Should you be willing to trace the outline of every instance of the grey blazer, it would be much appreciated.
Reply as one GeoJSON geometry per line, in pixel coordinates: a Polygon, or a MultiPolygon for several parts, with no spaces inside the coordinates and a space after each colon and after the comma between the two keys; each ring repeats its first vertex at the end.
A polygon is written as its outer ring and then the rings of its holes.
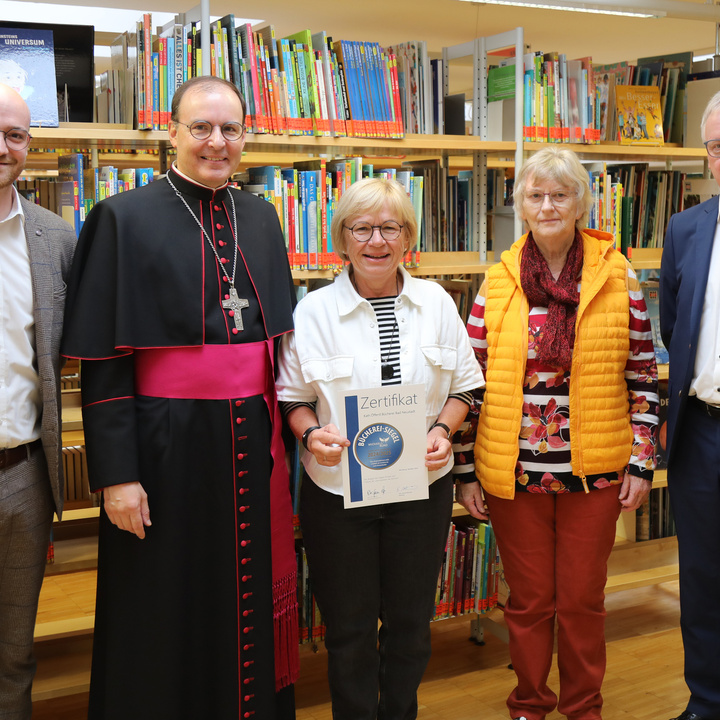
{"type": "Polygon", "coordinates": [[[36,350],[42,405],[41,438],[46,459],[56,512],[60,516],[62,512],[64,491],[61,438],[60,370],[61,366],[60,346],[66,293],[66,281],[69,274],[77,239],[73,228],[57,215],[40,206],[30,203],[21,197],[20,201],[25,218],[25,232],[29,253],[33,290],[36,350]]]}

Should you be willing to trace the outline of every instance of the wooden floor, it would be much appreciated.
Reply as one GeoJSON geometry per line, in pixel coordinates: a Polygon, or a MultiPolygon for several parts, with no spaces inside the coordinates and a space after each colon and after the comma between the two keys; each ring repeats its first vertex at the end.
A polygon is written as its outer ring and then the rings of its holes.
{"type": "MultiPolygon", "coordinates": [[[[615,593],[607,596],[608,670],[604,687],[604,720],[667,720],[678,715],[685,708],[688,694],[682,676],[682,648],[679,627],[678,588],[676,582],[615,593]]],[[[479,646],[468,640],[470,622],[465,617],[439,622],[433,625],[433,655],[419,691],[419,720],[508,720],[505,700],[514,683],[514,673],[508,668],[509,658],[506,643],[487,633],[485,645],[479,646]]],[[[297,720],[331,720],[326,680],[327,660],[324,649],[314,653],[308,645],[301,648],[301,677],[296,686],[297,720]]],[[[86,720],[87,693],[35,703],[33,720],[86,720]]],[[[89,637],[42,644],[39,673],[59,648],[74,642],[78,653],[89,654],[89,637]]],[[[78,584],[74,591],[60,593],[51,583],[45,591],[58,593],[58,603],[73,602],[92,613],[91,593],[78,584]]],[[[550,686],[557,689],[557,675],[554,667],[550,686]]],[[[557,720],[563,716],[555,711],[546,720],[557,720]]]]}

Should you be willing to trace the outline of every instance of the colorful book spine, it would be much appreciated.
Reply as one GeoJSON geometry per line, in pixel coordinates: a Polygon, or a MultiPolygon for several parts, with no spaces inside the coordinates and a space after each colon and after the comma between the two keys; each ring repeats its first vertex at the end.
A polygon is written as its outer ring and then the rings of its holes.
{"type": "Polygon", "coordinates": [[[144,122],[144,127],[149,128],[153,128],[154,120],[154,79],[152,49],[152,18],[150,13],[143,14],[143,24],[142,28],[144,53],[143,54],[145,111],[144,122]]]}

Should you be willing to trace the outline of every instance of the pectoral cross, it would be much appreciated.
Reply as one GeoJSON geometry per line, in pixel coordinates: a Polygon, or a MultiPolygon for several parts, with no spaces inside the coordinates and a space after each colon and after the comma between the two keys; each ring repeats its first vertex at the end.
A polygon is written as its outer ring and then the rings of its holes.
{"type": "Polygon", "coordinates": [[[239,298],[237,291],[234,287],[229,287],[229,299],[223,300],[222,304],[223,308],[230,310],[235,323],[235,327],[238,332],[244,329],[241,313],[242,309],[249,307],[249,303],[247,299],[239,298]]]}

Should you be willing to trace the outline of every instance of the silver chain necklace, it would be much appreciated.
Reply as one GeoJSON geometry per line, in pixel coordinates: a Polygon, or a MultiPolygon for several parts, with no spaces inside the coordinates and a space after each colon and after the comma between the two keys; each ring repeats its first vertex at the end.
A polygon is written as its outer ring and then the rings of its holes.
{"type": "Polygon", "coordinates": [[[228,310],[235,323],[235,332],[241,332],[244,328],[241,313],[241,309],[249,307],[248,299],[239,298],[235,285],[235,281],[238,251],[236,210],[232,194],[228,189],[228,194],[231,202],[233,219],[233,233],[234,253],[232,275],[228,274],[211,238],[183,196],[170,179],[169,173],[165,178],[201,230],[218,262],[218,266],[223,272],[229,283],[229,298],[222,302],[222,307],[228,310]]]}

